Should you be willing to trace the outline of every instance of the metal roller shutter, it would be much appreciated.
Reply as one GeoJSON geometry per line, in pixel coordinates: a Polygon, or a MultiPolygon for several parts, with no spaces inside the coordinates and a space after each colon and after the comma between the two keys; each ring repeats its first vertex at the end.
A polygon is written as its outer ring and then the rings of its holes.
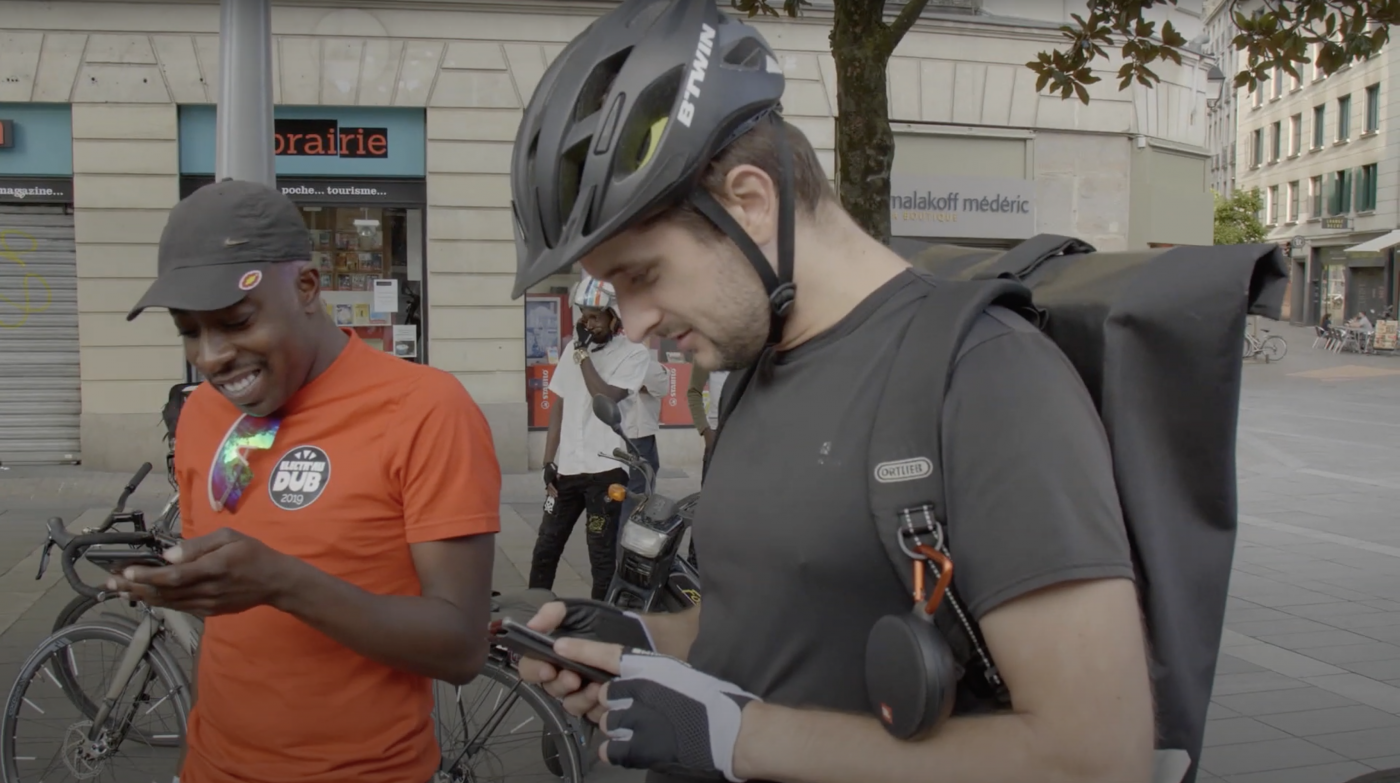
{"type": "Polygon", "coordinates": [[[0,464],[57,464],[80,462],[80,383],[74,218],[62,206],[0,205],[0,464]]]}

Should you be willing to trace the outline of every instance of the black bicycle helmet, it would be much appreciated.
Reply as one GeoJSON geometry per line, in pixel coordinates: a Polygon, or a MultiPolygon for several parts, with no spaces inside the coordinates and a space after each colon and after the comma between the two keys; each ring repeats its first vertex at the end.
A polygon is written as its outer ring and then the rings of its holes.
{"type": "Polygon", "coordinates": [[[775,312],[785,312],[791,299],[791,176],[788,150],[783,149],[781,249],[785,251],[778,276],[745,232],[698,183],[711,160],[733,140],[770,116],[776,121],[785,80],[775,55],[758,30],[719,11],[714,0],[625,0],[619,7],[596,20],[558,55],[542,77],[525,111],[514,146],[511,172],[512,204],[517,234],[518,260],[513,299],[547,277],[569,267],[601,243],[644,218],[689,199],[743,249],[775,300],[775,312]]]}

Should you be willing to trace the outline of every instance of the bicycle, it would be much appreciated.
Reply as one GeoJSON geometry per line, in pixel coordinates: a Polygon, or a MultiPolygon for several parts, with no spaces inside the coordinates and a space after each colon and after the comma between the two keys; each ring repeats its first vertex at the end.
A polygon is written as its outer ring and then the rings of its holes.
{"type": "MultiPolygon", "coordinates": [[[[139,620],[104,614],[101,619],[77,619],[90,608],[115,598],[81,581],[74,564],[97,546],[122,545],[157,553],[179,539],[167,533],[144,529],[141,513],[114,511],[97,530],[72,535],[58,518],[48,520],[48,535],[40,565],[40,577],[46,569],[52,547],[59,547],[65,577],[79,595],[60,616],[56,629],[23,664],[0,718],[0,780],[19,783],[31,769],[45,781],[64,768],[78,780],[94,778],[111,765],[120,750],[168,750],[151,755],[174,776],[190,707],[190,676],[177,659],[176,651],[196,656],[203,624],[190,615],[133,601],[139,620]],[[65,705],[77,708],[79,716],[60,725],[61,743],[46,766],[41,766],[40,754],[26,752],[18,724],[29,710],[47,718],[65,705]],[[78,680],[81,670],[72,651],[84,642],[101,642],[118,647],[120,660],[110,684],[93,689],[101,694],[92,699],[78,680]],[[160,728],[146,729],[137,722],[164,707],[168,713],[160,728]],[[114,524],[131,522],[132,532],[107,532],[114,524]]],[[[527,779],[508,765],[512,760],[543,768],[544,779],[578,783],[585,768],[582,751],[591,736],[541,690],[520,680],[507,651],[493,647],[481,675],[469,685],[457,687],[436,681],[434,715],[442,758],[437,780],[447,783],[527,779]],[[504,692],[491,699],[482,687],[499,686],[504,692]],[[483,704],[491,709],[483,720],[472,719],[483,704]],[[539,722],[539,734],[522,731],[539,722]]],[[[508,613],[524,622],[553,594],[512,599],[518,610],[493,605],[493,617],[508,613]]],[[[38,736],[31,742],[42,745],[47,739],[38,736]]]]}
{"type": "MultiPolygon", "coordinates": [[[[1261,340],[1257,335],[1246,333],[1244,337],[1244,348],[1243,359],[1250,359],[1261,355],[1266,363],[1280,361],[1286,355],[1288,348],[1286,341],[1280,335],[1270,335],[1261,340]]],[[[1262,333],[1268,335],[1270,330],[1260,329],[1262,333]]]]}

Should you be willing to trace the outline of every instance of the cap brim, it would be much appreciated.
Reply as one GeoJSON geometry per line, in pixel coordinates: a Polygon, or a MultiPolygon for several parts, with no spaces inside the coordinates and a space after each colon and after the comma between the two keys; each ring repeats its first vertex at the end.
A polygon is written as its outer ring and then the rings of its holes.
{"type": "Polygon", "coordinates": [[[128,314],[127,321],[133,320],[147,308],[154,307],[176,310],[203,312],[219,310],[237,304],[259,285],[265,284],[272,262],[255,262],[255,263],[196,266],[173,269],[157,278],[138,303],[128,314]],[[264,278],[251,288],[245,290],[239,286],[245,275],[253,271],[261,271],[264,278]]]}

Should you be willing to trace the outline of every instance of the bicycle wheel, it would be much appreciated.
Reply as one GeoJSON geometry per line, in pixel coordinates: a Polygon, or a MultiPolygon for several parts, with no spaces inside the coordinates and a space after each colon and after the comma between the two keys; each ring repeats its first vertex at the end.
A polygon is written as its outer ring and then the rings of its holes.
{"type": "Polygon", "coordinates": [[[1255,354],[1253,344],[1249,337],[1245,335],[1243,346],[1243,354],[1242,358],[1247,359],[1251,358],[1255,354]]]}
{"type": "Polygon", "coordinates": [[[56,660],[67,659],[70,673],[102,676],[101,684],[80,689],[85,693],[106,693],[123,656],[134,640],[132,630],[118,624],[90,621],[66,627],[48,637],[25,661],[5,703],[5,710],[0,719],[0,770],[6,783],[28,783],[32,781],[87,780],[106,775],[119,779],[166,780],[177,774],[189,703],[189,682],[159,640],[154,640],[123,687],[94,740],[89,738],[95,716],[81,711],[56,674],[56,660]],[[78,647],[109,648],[97,665],[78,664],[78,647]],[[161,746],[139,740],[140,736],[161,740],[161,746]],[[135,766],[131,773],[118,771],[135,766]]]}
{"type": "Polygon", "coordinates": [[[1285,340],[1281,337],[1277,335],[1273,335],[1263,341],[1261,347],[1261,352],[1264,357],[1266,362],[1275,362],[1281,360],[1286,355],[1288,348],[1285,340]]]}
{"type": "Polygon", "coordinates": [[[434,715],[442,757],[441,772],[454,783],[550,781],[581,783],[583,776],[580,748],[587,741],[574,730],[558,704],[537,687],[524,682],[504,661],[494,655],[487,662],[479,676],[466,685],[458,687],[436,681],[434,715]]]}
{"type": "MultiPolygon", "coordinates": [[[[98,599],[80,595],[75,596],[58,615],[52,628],[53,633],[83,621],[97,621],[122,627],[132,634],[143,617],[139,607],[113,593],[99,603],[98,599]]],[[[74,704],[90,718],[96,715],[97,705],[103,695],[100,691],[94,692],[85,691],[79,678],[73,670],[74,665],[66,656],[55,660],[54,674],[74,704]]],[[[193,659],[190,653],[175,646],[166,649],[188,680],[193,678],[193,659]]],[[[178,742],[169,738],[148,737],[139,729],[133,728],[130,735],[133,739],[158,746],[177,746],[178,742]]]]}

